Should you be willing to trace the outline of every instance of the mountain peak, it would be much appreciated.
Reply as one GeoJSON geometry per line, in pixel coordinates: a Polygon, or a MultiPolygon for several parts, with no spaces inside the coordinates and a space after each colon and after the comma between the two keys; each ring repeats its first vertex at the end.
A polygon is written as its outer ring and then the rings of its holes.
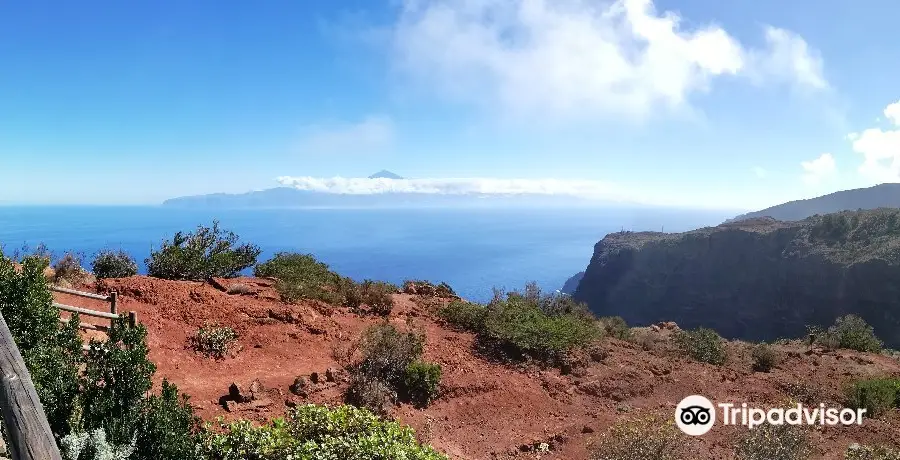
{"type": "Polygon", "coordinates": [[[368,177],[370,179],[376,179],[380,178],[389,179],[402,179],[404,178],[390,171],[386,170],[382,170],[368,177]]]}

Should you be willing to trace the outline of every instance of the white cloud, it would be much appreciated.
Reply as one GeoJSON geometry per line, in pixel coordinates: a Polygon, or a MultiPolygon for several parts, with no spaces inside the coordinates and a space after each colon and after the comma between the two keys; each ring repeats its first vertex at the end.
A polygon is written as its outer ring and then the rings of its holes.
{"type": "Polygon", "coordinates": [[[863,156],[863,161],[858,170],[865,179],[873,183],[900,182],[900,101],[889,104],[883,111],[884,117],[893,125],[887,129],[877,128],[870,128],[858,133],[852,133],[846,137],[852,142],[852,149],[863,156]]]}
{"type": "Polygon", "coordinates": [[[803,180],[807,185],[817,185],[835,175],[837,171],[835,160],[832,154],[828,153],[824,153],[814,160],[800,162],[804,171],[803,180]]]}
{"type": "Polygon", "coordinates": [[[775,81],[814,88],[826,88],[821,59],[798,34],[768,26],[765,30],[767,46],[760,49],[746,48],[720,26],[682,27],[680,18],[675,12],[657,12],[652,0],[619,0],[613,3],[588,0],[402,0],[400,18],[393,31],[393,52],[396,66],[427,88],[454,99],[497,107],[514,114],[547,116],[577,116],[603,114],[643,117],[661,108],[675,109],[685,107],[691,93],[707,91],[716,76],[744,76],[757,82],[775,81]]]}
{"type": "Polygon", "coordinates": [[[390,118],[379,116],[370,116],[357,123],[346,123],[326,125],[312,125],[305,127],[305,136],[301,141],[299,148],[302,152],[317,153],[364,153],[385,148],[391,145],[394,139],[394,124],[390,118]]]}
{"type": "Polygon", "coordinates": [[[421,179],[349,178],[337,177],[331,178],[297,177],[284,176],[277,179],[282,185],[304,190],[327,193],[360,195],[390,193],[440,194],[450,195],[471,194],[525,194],[577,196],[587,198],[618,199],[624,197],[616,186],[604,182],[587,180],[530,179],[468,178],[425,178],[421,179]]]}
{"type": "Polygon", "coordinates": [[[756,166],[752,168],[752,171],[757,178],[763,179],[767,177],[768,177],[768,171],[762,167],[756,166]]]}

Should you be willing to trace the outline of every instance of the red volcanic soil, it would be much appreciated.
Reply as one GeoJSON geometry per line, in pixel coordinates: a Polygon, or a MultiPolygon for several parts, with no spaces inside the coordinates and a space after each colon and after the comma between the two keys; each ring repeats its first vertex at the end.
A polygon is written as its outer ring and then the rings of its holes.
{"type": "MultiPolygon", "coordinates": [[[[429,408],[421,410],[405,405],[395,408],[394,416],[414,427],[423,439],[454,459],[544,458],[549,459],[588,459],[590,446],[614,421],[651,414],[673,415],[676,404],[686,396],[699,393],[711,399],[773,408],[786,403],[792,395],[839,406],[845,383],[863,376],[900,376],[900,361],[887,356],[843,351],[809,350],[802,345],[779,345],[784,360],[770,373],[752,372],[748,343],[729,342],[729,362],[720,367],[694,362],[651,340],[665,338],[666,330],[645,329],[643,346],[610,338],[601,343],[607,354],[566,376],[557,369],[495,364],[475,352],[472,334],[452,331],[433,318],[412,296],[397,294],[390,320],[402,326],[410,322],[427,333],[426,359],[443,365],[442,394],[429,408]],[[541,454],[528,450],[540,443],[548,443],[551,452],[541,454]]],[[[119,291],[119,311],[136,311],[138,320],[147,327],[151,359],[158,365],[156,380],[168,379],[189,395],[199,414],[209,421],[219,417],[263,420],[283,414],[287,405],[307,401],[288,391],[295,378],[340,367],[332,355],[379,319],[357,315],[340,308],[313,302],[293,306],[281,303],[271,281],[249,278],[220,281],[226,286],[240,282],[252,288],[247,295],[230,295],[208,283],[167,281],[143,277],[104,281],[85,288],[99,292],[119,291]],[[219,362],[195,353],[188,342],[199,326],[213,323],[232,327],[239,333],[238,350],[219,362]],[[270,395],[261,402],[223,406],[220,401],[234,382],[246,388],[257,379],[270,395]]],[[[900,445],[900,415],[895,412],[880,419],[866,419],[862,426],[811,428],[817,458],[840,459],[850,443],[900,445]]],[[[746,429],[718,426],[706,436],[685,439],[688,459],[730,459],[734,443],[746,429]]],[[[308,397],[309,402],[339,404],[346,383],[341,379],[308,397]]],[[[56,298],[63,303],[102,309],[104,304],[60,294],[56,298]]]]}

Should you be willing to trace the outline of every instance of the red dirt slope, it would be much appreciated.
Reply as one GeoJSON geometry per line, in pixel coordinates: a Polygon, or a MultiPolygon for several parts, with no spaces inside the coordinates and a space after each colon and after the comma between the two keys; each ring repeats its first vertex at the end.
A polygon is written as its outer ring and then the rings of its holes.
{"type": "MultiPolygon", "coordinates": [[[[675,405],[685,396],[700,393],[715,401],[747,402],[767,406],[782,404],[793,394],[806,393],[817,401],[838,405],[843,385],[852,378],[867,375],[900,375],[900,362],[887,356],[842,352],[809,351],[798,345],[780,347],[786,359],[771,373],[752,373],[747,344],[729,343],[732,358],[722,367],[697,363],[662,350],[646,351],[632,343],[609,339],[603,345],[608,355],[569,375],[522,365],[520,369],[489,362],[473,351],[473,335],[447,330],[418,306],[412,296],[397,294],[391,320],[400,324],[412,321],[427,332],[426,358],[443,366],[442,396],[424,411],[408,406],[397,407],[394,415],[414,427],[424,440],[456,459],[546,458],[575,460],[588,458],[589,447],[614,420],[650,413],[673,414],[675,405]],[[547,453],[533,452],[533,446],[546,442],[552,449],[547,453]]],[[[98,292],[119,291],[120,311],[136,310],[139,321],[148,327],[152,360],[158,365],[157,379],[168,378],[189,394],[200,415],[209,420],[216,417],[265,419],[283,414],[286,405],[304,401],[287,390],[296,377],[340,367],[332,356],[334,348],[355,339],[362,330],[379,319],[358,316],[343,309],[313,302],[292,306],[281,303],[270,281],[249,278],[221,281],[225,286],[240,282],[251,287],[249,295],[230,295],[207,283],[162,281],[141,276],[98,283],[88,288],[98,292]],[[240,334],[238,352],[219,362],[199,355],[189,348],[189,337],[208,322],[232,327],[240,334]],[[230,413],[219,402],[234,382],[247,389],[255,379],[268,390],[268,397],[253,404],[232,405],[230,413]]],[[[900,416],[890,413],[885,420],[866,420],[862,427],[813,429],[818,458],[840,459],[851,442],[900,444],[900,416]]],[[[706,436],[688,439],[691,459],[730,459],[732,446],[742,430],[718,427],[706,436]]],[[[309,396],[311,402],[339,404],[345,383],[340,380],[309,396]]],[[[58,294],[58,300],[72,305],[103,307],[101,303],[58,294]]],[[[666,331],[646,331],[652,336],[666,331]]]]}

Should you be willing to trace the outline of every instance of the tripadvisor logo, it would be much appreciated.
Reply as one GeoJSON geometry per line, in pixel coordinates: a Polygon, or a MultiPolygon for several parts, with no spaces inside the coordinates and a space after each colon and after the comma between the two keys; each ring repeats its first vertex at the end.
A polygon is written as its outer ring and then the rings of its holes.
{"type": "Polygon", "coordinates": [[[767,410],[748,406],[748,404],[720,403],[715,405],[704,396],[694,395],[685,398],[676,406],[675,421],[679,429],[686,434],[693,436],[700,436],[710,431],[717,421],[717,407],[719,411],[718,415],[722,425],[742,425],[751,429],[767,423],[774,425],[809,425],[838,426],[861,425],[867,409],[829,408],[822,404],[811,408],[800,404],[787,408],[772,408],[767,410]]]}

